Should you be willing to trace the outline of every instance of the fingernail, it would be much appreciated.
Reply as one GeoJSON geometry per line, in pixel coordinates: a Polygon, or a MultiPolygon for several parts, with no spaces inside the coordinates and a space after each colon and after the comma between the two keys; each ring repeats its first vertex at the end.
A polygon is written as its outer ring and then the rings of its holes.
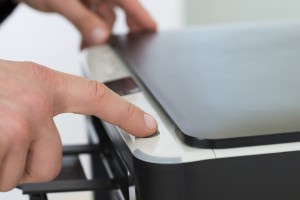
{"type": "Polygon", "coordinates": [[[96,28],[92,31],[91,38],[92,43],[97,44],[95,43],[100,43],[104,41],[106,39],[107,33],[103,28],[98,27],[96,28]]]}
{"type": "Polygon", "coordinates": [[[148,129],[153,129],[151,130],[156,129],[157,125],[156,120],[151,116],[147,114],[144,114],[144,116],[145,124],[148,129]]]}

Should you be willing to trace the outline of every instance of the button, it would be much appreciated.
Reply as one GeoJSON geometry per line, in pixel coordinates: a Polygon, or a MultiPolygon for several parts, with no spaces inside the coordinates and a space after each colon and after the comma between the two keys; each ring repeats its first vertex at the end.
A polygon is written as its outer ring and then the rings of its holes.
{"type": "Polygon", "coordinates": [[[160,132],[158,131],[152,135],[151,135],[147,137],[143,137],[146,138],[152,138],[157,136],[160,135],[160,132]]]}
{"type": "Polygon", "coordinates": [[[115,92],[121,96],[131,94],[137,93],[141,91],[140,89],[135,82],[131,77],[127,77],[125,78],[124,78],[107,82],[104,83],[107,87],[115,92]]]}

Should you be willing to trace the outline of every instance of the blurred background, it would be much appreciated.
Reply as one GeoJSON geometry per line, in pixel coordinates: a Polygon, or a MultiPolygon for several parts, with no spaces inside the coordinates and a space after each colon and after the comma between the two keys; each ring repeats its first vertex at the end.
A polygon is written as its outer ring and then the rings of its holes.
{"type": "MultiPolygon", "coordinates": [[[[80,48],[80,35],[76,29],[69,22],[59,15],[41,13],[21,4],[17,8],[14,12],[4,23],[0,25],[0,59],[23,61],[33,61],[60,71],[80,75],[81,73],[79,62],[80,48]]],[[[209,0],[141,0],[142,3],[157,21],[159,30],[166,30],[184,28],[188,26],[197,26],[210,24],[233,23],[244,23],[262,21],[289,20],[297,20],[300,16],[300,1],[296,0],[209,0]]],[[[55,121],[62,138],[63,144],[82,144],[87,142],[85,127],[83,116],[70,114],[64,114],[56,117],[55,121]]],[[[91,199],[90,193],[73,193],[61,195],[51,195],[49,199],[63,200],[73,199],[71,200],[83,199],[87,200],[91,199]]],[[[16,199],[21,200],[27,200],[28,196],[23,196],[19,190],[16,189],[7,193],[0,193],[0,200],[16,199]]],[[[123,13],[117,9],[118,19],[114,31],[116,33],[123,33],[127,31],[124,21],[123,13]]]]}

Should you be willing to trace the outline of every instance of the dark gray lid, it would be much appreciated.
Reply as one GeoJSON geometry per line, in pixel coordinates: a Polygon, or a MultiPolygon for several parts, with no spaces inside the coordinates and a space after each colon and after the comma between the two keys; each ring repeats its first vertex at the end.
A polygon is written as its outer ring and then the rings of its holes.
{"type": "Polygon", "coordinates": [[[221,148],[278,143],[300,141],[300,86],[300,23],[282,23],[275,25],[228,26],[204,28],[192,28],[184,30],[171,31],[148,34],[138,34],[118,36],[114,38],[114,44],[124,59],[180,130],[178,134],[183,141],[191,145],[207,148],[221,148]]]}

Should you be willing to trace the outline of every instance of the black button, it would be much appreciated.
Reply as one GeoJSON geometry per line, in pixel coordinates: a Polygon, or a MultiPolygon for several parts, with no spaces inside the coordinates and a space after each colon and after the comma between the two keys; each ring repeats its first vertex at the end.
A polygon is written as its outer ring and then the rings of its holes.
{"type": "Polygon", "coordinates": [[[135,82],[131,77],[127,77],[125,78],[124,78],[107,82],[104,83],[106,86],[121,96],[123,95],[132,94],[142,91],[140,89],[135,82]]]}

